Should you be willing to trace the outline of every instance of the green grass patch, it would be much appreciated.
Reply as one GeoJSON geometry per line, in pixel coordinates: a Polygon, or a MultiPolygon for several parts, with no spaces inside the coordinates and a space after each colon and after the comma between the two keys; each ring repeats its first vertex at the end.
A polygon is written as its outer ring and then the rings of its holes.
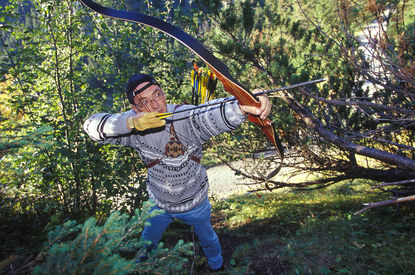
{"type": "MultiPolygon", "coordinates": [[[[375,208],[357,216],[352,214],[364,207],[362,203],[379,201],[389,199],[389,195],[371,191],[368,184],[344,182],[321,190],[297,192],[290,192],[286,189],[271,193],[264,191],[259,199],[255,194],[234,196],[222,201],[213,201],[212,222],[221,242],[226,269],[218,274],[415,274],[415,265],[413,258],[415,251],[415,218],[414,203],[375,208]]],[[[162,239],[166,247],[173,247],[180,238],[187,242],[194,242],[193,249],[196,256],[188,256],[188,261],[183,270],[173,274],[209,274],[207,263],[196,237],[189,226],[179,221],[173,223],[165,232],[162,239]]],[[[6,265],[7,260],[0,263],[6,265]]]]}
{"type": "MultiPolygon", "coordinates": [[[[256,195],[236,196],[214,204],[212,220],[221,240],[226,269],[222,274],[414,274],[415,268],[413,257],[415,253],[415,225],[414,204],[410,203],[373,209],[357,217],[352,214],[364,207],[363,203],[389,199],[386,195],[363,191],[369,187],[363,184],[342,183],[326,189],[306,192],[272,193],[263,193],[259,199],[256,195]]],[[[198,260],[193,267],[193,271],[203,275],[203,261],[198,260]]]]}

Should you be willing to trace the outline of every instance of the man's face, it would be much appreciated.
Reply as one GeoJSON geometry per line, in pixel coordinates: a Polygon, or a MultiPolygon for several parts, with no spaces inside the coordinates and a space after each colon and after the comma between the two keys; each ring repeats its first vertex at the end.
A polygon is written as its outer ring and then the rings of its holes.
{"type": "MultiPolygon", "coordinates": [[[[138,94],[134,98],[134,105],[132,105],[132,109],[137,113],[142,112],[152,112],[163,113],[167,112],[167,108],[166,97],[162,89],[157,85],[151,85],[150,87],[138,94]]],[[[138,85],[135,89],[135,91],[138,90],[148,84],[150,82],[145,82],[138,85]]]]}

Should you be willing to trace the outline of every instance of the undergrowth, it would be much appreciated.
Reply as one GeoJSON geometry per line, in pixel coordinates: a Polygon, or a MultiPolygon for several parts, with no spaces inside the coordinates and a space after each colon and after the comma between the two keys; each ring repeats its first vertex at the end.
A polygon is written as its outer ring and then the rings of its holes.
{"type": "MultiPolygon", "coordinates": [[[[297,192],[284,190],[272,193],[261,193],[259,198],[256,194],[234,196],[220,202],[212,198],[212,222],[222,244],[225,268],[217,274],[415,274],[415,265],[413,258],[415,251],[415,218],[414,203],[409,203],[375,208],[356,216],[355,212],[363,208],[363,203],[390,199],[387,194],[370,191],[367,184],[346,182],[321,190],[297,192]]],[[[178,240],[182,239],[187,243],[192,243],[193,256],[187,256],[188,260],[181,272],[176,270],[173,274],[209,274],[207,263],[196,237],[189,226],[177,221],[164,232],[162,240],[167,248],[174,247],[178,240]]]]}
{"type": "MultiPolygon", "coordinates": [[[[413,203],[375,208],[355,217],[353,213],[363,208],[363,203],[389,199],[385,194],[367,191],[367,185],[358,183],[342,183],[327,189],[303,192],[263,193],[259,199],[256,195],[235,196],[213,204],[212,221],[222,243],[225,265],[225,269],[221,274],[415,274],[415,264],[412,258],[415,253],[415,212],[413,203]]],[[[204,274],[206,264],[198,247],[200,260],[192,260],[185,273],[204,274]]],[[[170,233],[169,238],[177,234],[186,234],[186,227],[176,226],[170,233]],[[185,232],[176,232],[181,229],[185,232]]]]}

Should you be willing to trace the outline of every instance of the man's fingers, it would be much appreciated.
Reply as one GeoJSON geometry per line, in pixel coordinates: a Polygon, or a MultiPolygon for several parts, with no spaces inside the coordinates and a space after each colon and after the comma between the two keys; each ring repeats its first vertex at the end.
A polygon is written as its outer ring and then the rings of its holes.
{"type": "Polygon", "coordinates": [[[151,118],[156,118],[157,113],[155,112],[147,112],[143,114],[142,118],[148,120],[153,119],[151,118]]]}
{"type": "Polygon", "coordinates": [[[152,128],[156,127],[160,127],[165,125],[166,123],[167,122],[163,119],[158,118],[157,115],[159,113],[153,112],[149,113],[146,114],[148,114],[146,120],[147,118],[148,125],[149,123],[152,127],[152,128]]]}
{"type": "Polygon", "coordinates": [[[252,106],[242,105],[240,106],[241,110],[245,113],[248,113],[254,115],[260,115],[261,113],[261,112],[260,108],[259,108],[252,106]]]}
{"type": "Polygon", "coordinates": [[[263,120],[270,114],[272,105],[271,104],[268,98],[269,97],[263,96],[258,96],[259,101],[261,102],[261,106],[260,109],[261,111],[260,116],[263,120]]]}
{"type": "Polygon", "coordinates": [[[258,100],[259,100],[261,104],[259,108],[257,107],[252,106],[248,106],[244,105],[245,106],[240,106],[242,112],[247,113],[258,116],[260,116],[261,119],[265,120],[271,111],[271,108],[272,106],[269,100],[266,96],[258,96],[258,100]]]}

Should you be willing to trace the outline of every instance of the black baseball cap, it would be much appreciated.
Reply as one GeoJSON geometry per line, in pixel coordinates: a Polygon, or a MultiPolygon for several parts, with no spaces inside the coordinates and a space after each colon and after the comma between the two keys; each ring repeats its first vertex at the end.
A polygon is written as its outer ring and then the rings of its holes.
{"type": "Polygon", "coordinates": [[[126,87],[126,94],[128,99],[131,104],[134,104],[133,98],[138,94],[140,93],[149,87],[153,85],[159,85],[152,75],[144,74],[140,74],[142,73],[132,76],[128,81],[126,87]],[[140,89],[136,91],[134,91],[138,85],[139,85],[146,82],[150,82],[149,83],[140,89]]]}

